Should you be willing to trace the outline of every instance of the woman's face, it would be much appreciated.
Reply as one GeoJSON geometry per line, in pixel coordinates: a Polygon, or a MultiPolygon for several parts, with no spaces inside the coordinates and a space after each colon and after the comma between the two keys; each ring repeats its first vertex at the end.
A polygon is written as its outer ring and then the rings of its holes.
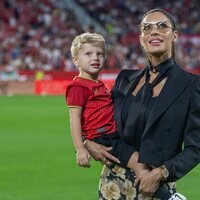
{"type": "Polygon", "coordinates": [[[147,15],[143,20],[141,24],[141,28],[140,41],[141,44],[148,56],[154,56],[158,58],[163,56],[169,58],[172,56],[172,43],[176,41],[177,37],[177,31],[173,30],[172,25],[167,17],[163,13],[159,12],[155,12],[147,15]]]}

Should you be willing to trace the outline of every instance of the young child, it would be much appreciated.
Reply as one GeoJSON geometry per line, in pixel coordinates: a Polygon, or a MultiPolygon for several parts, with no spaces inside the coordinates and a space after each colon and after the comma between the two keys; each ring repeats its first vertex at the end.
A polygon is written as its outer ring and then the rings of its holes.
{"type": "MultiPolygon", "coordinates": [[[[78,36],[72,41],[71,51],[73,62],[79,71],[79,75],[67,86],[66,93],[66,99],[69,109],[71,133],[76,151],[76,156],[77,164],[85,167],[89,167],[90,155],[83,143],[82,137],[96,142],[106,146],[112,146],[111,154],[112,154],[120,160],[120,165],[124,167],[128,167],[134,170],[136,174],[148,171],[147,166],[141,164],[141,169],[134,169],[134,163],[135,161],[132,156],[134,152],[133,148],[120,139],[120,136],[118,135],[116,125],[114,120],[113,101],[110,93],[106,88],[102,81],[98,80],[98,76],[104,65],[106,54],[106,46],[104,38],[100,35],[96,33],[84,33],[78,36]]],[[[170,191],[166,190],[162,187],[159,190],[162,195],[171,197],[170,191]]]]}

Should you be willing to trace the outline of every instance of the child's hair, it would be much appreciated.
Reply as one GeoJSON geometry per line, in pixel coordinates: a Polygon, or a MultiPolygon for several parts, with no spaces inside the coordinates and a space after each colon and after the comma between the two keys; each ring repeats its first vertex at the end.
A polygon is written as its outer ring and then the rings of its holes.
{"type": "Polygon", "coordinates": [[[83,45],[83,44],[87,43],[94,44],[94,45],[99,47],[102,48],[105,53],[106,53],[106,45],[104,37],[101,35],[96,33],[92,33],[86,32],[87,33],[83,33],[75,37],[73,41],[72,40],[71,53],[72,57],[73,57],[77,56],[78,52],[79,52],[83,45]]]}

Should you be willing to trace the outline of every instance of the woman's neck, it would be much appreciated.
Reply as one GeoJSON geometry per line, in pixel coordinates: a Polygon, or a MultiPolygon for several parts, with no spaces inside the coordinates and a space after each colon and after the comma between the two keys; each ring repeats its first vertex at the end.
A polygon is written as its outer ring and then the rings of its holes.
{"type": "Polygon", "coordinates": [[[149,59],[151,63],[152,67],[156,66],[168,59],[171,58],[171,55],[163,55],[158,57],[151,55],[149,55],[149,59]]]}

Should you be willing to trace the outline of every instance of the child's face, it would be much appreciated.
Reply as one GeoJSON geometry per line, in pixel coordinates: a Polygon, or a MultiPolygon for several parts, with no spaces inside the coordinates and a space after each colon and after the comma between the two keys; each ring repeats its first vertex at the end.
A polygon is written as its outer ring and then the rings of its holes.
{"type": "Polygon", "coordinates": [[[79,71],[81,76],[87,78],[93,79],[94,78],[98,78],[98,75],[101,70],[102,70],[105,60],[105,53],[101,47],[97,46],[93,45],[95,44],[86,43],[85,45],[84,43],[78,54],[78,55],[73,58],[73,61],[79,71]]]}

